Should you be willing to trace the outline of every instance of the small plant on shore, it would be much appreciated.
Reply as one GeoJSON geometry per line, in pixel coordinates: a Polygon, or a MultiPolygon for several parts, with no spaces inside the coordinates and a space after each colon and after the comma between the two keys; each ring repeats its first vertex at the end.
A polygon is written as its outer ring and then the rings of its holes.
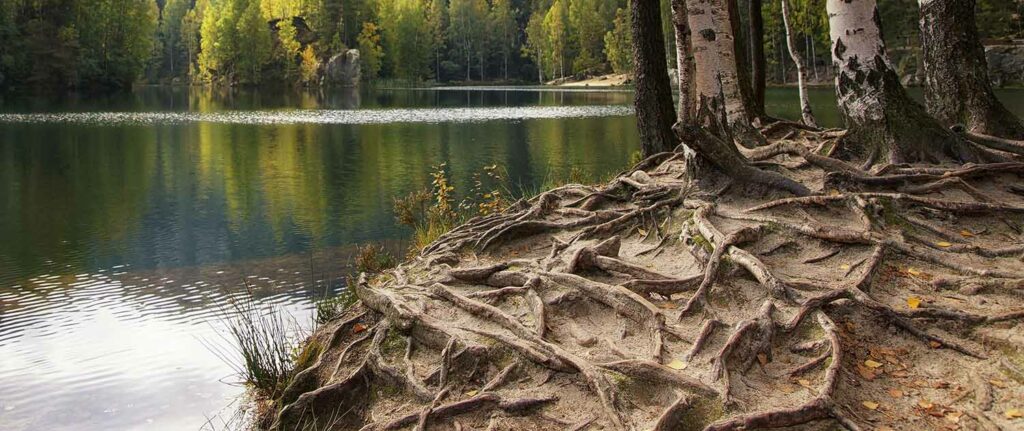
{"type": "Polygon", "coordinates": [[[355,268],[357,272],[363,272],[371,274],[379,273],[394,267],[397,263],[395,257],[381,245],[367,244],[358,248],[355,257],[355,268]]]}
{"type": "Polygon", "coordinates": [[[352,276],[348,278],[348,287],[337,295],[323,298],[314,301],[315,311],[315,324],[322,325],[333,320],[342,315],[344,311],[354,304],[359,299],[355,296],[352,276]]]}
{"type": "Polygon", "coordinates": [[[292,329],[298,326],[283,310],[270,306],[260,306],[254,299],[250,288],[246,284],[246,294],[233,296],[229,302],[229,308],[222,310],[230,316],[227,320],[227,337],[235,352],[228,352],[218,349],[212,350],[232,367],[245,384],[253,388],[261,398],[276,399],[288,384],[294,367],[299,337],[292,336],[292,329]]]}

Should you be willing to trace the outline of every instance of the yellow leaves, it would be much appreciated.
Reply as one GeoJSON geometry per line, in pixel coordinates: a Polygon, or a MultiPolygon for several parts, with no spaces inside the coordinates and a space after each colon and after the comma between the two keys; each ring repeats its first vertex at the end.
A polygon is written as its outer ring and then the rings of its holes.
{"type": "Polygon", "coordinates": [[[934,349],[937,349],[942,347],[942,345],[940,342],[932,340],[933,341],[929,341],[929,346],[934,349]]]}
{"type": "Polygon", "coordinates": [[[964,229],[960,231],[959,234],[965,238],[970,238],[976,235],[968,230],[964,229]]]}
{"type": "Polygon", "coordinates": [[[945,241],[940,241],[936,243],[937,246],[945,248],[951,247],[953,244],[949,242],[945,241]]]}
{"type": "Polygon", "coordinates": [[[918,401],[918,406],[922,408],[923,409],[931,409],[934,407],[934,403],[933,403],[926,399],[922,399],[918,401]]]}
{"type": "Polygon", "coordinates": [[[950,422],[954,424],[958,424],[960,421],[960,419],[963,414],[963,412],[952,411],[953,412],[947,412],[945,415],[945,419],[950,422]]]}
{"type": "Polygon", "coordinates": [[[1014,409],[1009,409],[1004,412],[1004,416],[1008,419],[1015,419],[1024,417],[1024,413],[1021,409],[1013,408],[1014,409]]]}
{"type": "Polygon", "coordinates": [[[893,398],[901,398],[904,396],[904,392],[902,390],[894,388],[890,388],[889,390],[888,388],[888,394],[893,398]]]}
{"type": "Polygon", "coordinates": [[[847,271],[852,267],[848,264],[841,264],[839,268],[845,271],[847,271]]]}
{"type": "Polygon", "coordinates": [[[916,296],[912,296],[907,298],[907,304],[910,309],[918,309],[921,303],[921,299],[916,296]]]}
{"type": "Polygon", "coordinates": [[[880,404],[876,402],[870,401],[863,401],[862,404],[864,407],[870,410],[877,410],[880,404]]]}
{"type": "Polygon", "coordinates": [[[677,370],[682,370],[686,368],[688,364],[678,359],[674,359],[668,364],[667,365],[668,367],[677,370]]]}
{"type": "Polygon", "coordinates": [[[882,366],[883,364],[870,359],[864,361],[864,365],[870,368],[878,368],[882,366]]]}
{"type": "Polygon", "coordinates": [[[637,232],[642,236],[647,236],[648,232],[645,230],[641,228],[637,228],[637,232]]]}
{"type": "Polygon", "coordinates": [[[917,269],[912,267],[908,267],[906,270],[907,273],[913,276],[919,276],[923,273],[921,271],[917,269]]]}
{"type": "Polygon", "coordinates": [[[471,390],[465,393],[466,395],[471,397],[475,396],[480,392],[477,390],[471,390]]]}
{"type": "Polygon", "coordinates": [[[1000,380],[992,379],[988,381],[990,382],[989,383],[998,388],[1003,389],[1007,388],[1007,387],[1006,383],[1000,380]]]}
{"type": "Polygon", "coordinates": [[[361,323],[356,323],[353,327],[353,333],[356,334],[363,332],[368,328],[363,324],[361,323]]]}
{"type": "Polygon", "coordinates": [[[804,379],[799,379],[798,382],[799,385],[812,390],[814,389],[810,380],[804,379]]]}

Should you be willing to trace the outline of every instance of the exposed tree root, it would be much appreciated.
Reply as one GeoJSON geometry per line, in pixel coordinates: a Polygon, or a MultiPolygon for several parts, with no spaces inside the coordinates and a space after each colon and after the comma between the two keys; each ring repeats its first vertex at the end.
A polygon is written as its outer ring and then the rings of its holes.
{"type": "Polygon", "coordinates": [[[1024,175],[1024,162],[965,165],[881,165],[870,171],[827,155],[843,134],[775,124],[766,133],[788,139],[744,152],[748,159],[786,165],[784,171],[752,179],[767,184],[762,190],[746,181],[687,181],[693,165],[679,151],[653,155],[603,187],[568,185],[519,202],[501,213],[475,218],[442,236],[416,258],[388,275],[357,283],[358,308],[320,332],[326,351],[286,389],[274,426],[283,431],[314,423],[343,430],[438,429],[684,429],[727,430],[794,427],[825,420],[811,427],[874,428],[916,414],[923,430],[940,424],[914,403],[889,403],[884,410],[867,407],[889,399],[881,390],[894,386],[897,372],[917,381],[939,374],[976,396],[946,396],[940,389],[919,387],[922,399],[949,400],[943,408],[979,428],[1016,426],[995,413],[1024,391],[1017,386],[994,388],[995,370],[1020,370],[1019,357],[991,339],[1019,330],[1024,314],[1024,199],[1006,185],[1024,175]],[[790,379],[799,380],[806,391],[779,391],[790,379]],[[805,184],[825,185],[823,192],[814,195],[805,184]],[[877,378],[862,363],[887,371],[877,378]],[[927,366],[921,372],[904,356],[927,366]]]}

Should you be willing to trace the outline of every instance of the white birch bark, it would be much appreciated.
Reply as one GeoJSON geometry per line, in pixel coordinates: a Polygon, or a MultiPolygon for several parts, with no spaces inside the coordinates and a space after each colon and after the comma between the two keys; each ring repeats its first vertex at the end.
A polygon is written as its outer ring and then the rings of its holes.
{"type": "Polygon", "coordinates": [[[797,67],[798,86],[801,112],[801,120],[805,125],[817,128],[818,126],[810,105],[807,89],[807,74],[803,59],[795,46],[795,39],[791,27],[789,16],[789,0],[781,0],[782,13],[787,42],[788,50],[790,55],[797,67]]]}
{"type": "Polygon", "coordinates": [[[691,33],[692,50],[695,67],[694,85],[695,93],[695,101],[699,104],[702,97],[717,100],[721,98],[729,128],[738,142],[746,147],[751,148],[765,143],[764,137],[753,127],[751,115],[747,110],[740,93],[734,49],[734,42],[726,0],[686,0],[687,10],[691,33]]]}

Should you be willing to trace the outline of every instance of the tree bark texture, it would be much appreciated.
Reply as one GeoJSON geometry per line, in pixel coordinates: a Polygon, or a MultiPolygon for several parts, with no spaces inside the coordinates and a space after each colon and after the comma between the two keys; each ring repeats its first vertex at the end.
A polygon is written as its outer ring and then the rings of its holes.
{"type": "Polygon", "coordinates": [[[764,47],[764,26],[762,12],[762,0],[750,0],[749,9],[750,33],[750,52],[752,68],[752,74],[753,104],[754,114],[763,118],[766,116],[765,106],[766,68],[766,61],[764,47]]]}
{"type": "Polygon", "coordinates": [[[751,70],[747,41],[746,36],[743,30],[743,25],[739,8],[739,0],[726,0],[729,16],[729,23],[731,27],[731,32],[733,44],[733,52],[735,57],[737,76],[741,96],[746,109],[755,126],[760,126],[760,119],[754,106],[751,70]]]}
{"type": "Polygon", "coordinates": [[[671,0],[672,19],[674,28],[677,51],[677,69],[679,88],[678,120],[684,123],[690,123],[694,121],[694,110],[695,106],[694,93],[694,71],[691,44],[691,34],[685,0],[671,0]]]}
{"type": "Polygon", "coordinates": [[[980,41],[976,25],[974,0],[919,0],[920,10],[920,21],[925,77],[925,95],[928,112],[946,126],[962,124],[973,132],[1013,139],[1024,139],[1024,124],[1010,112],[995,98],[989,78],[984,49],[980,41]]]}
{"type": "Polygon", "coordinates": [[[788,49],[790,55],[797,67],[798,86],[801,112],[801,120],[805,125],[813,127],[818,127],[810,105],[809,98],[807,91],[807,74],[804,60],[796,47],[796,41],[791,26],[790,21],[789,0],[781,0],[782,13],[785,30],[788,49]]]}
{"type": "Polygon", "coordinates": [[[631,2],[632,13],[631,24],[635,80],[635,94],[634,103],[641,142],[644,155],[652,155],[660,152],[673,150],[677,141],[671,127],[677,119],[674,111],[662,30],[659,1],[653,0],[637,0],[631,2]]]}
{"type": "Polygon", "coordinates": [[[695,100],[699,103],[701,96],[712,98],[722,97],[721,105],[724,109],[730,131],[738,142],[745,147],[751,148],[765,144],[765,139],[754,126],[752,116],[744,102],[737,73],[737,64],[728,4],[734,0],[687,0],[688,18],[692,34],[691,39],[695,68],[695,100]]]}
{"type": "Polygon", "coordinates": [[[837,75],[836,80],[837,101],[848,130],[837,155],[848,158],[863,158],[866,166],[878,162],[899,163],[932,162],[948,159],[964,162],[978,160],[977,152],[967,142],[944,127],[926,112],[923,106],[911,99],[902,86],[887,57],[881,33],[881,22],[876,0],[828,0],[826,4],[829,19],[833,61],[837,75]]]}

